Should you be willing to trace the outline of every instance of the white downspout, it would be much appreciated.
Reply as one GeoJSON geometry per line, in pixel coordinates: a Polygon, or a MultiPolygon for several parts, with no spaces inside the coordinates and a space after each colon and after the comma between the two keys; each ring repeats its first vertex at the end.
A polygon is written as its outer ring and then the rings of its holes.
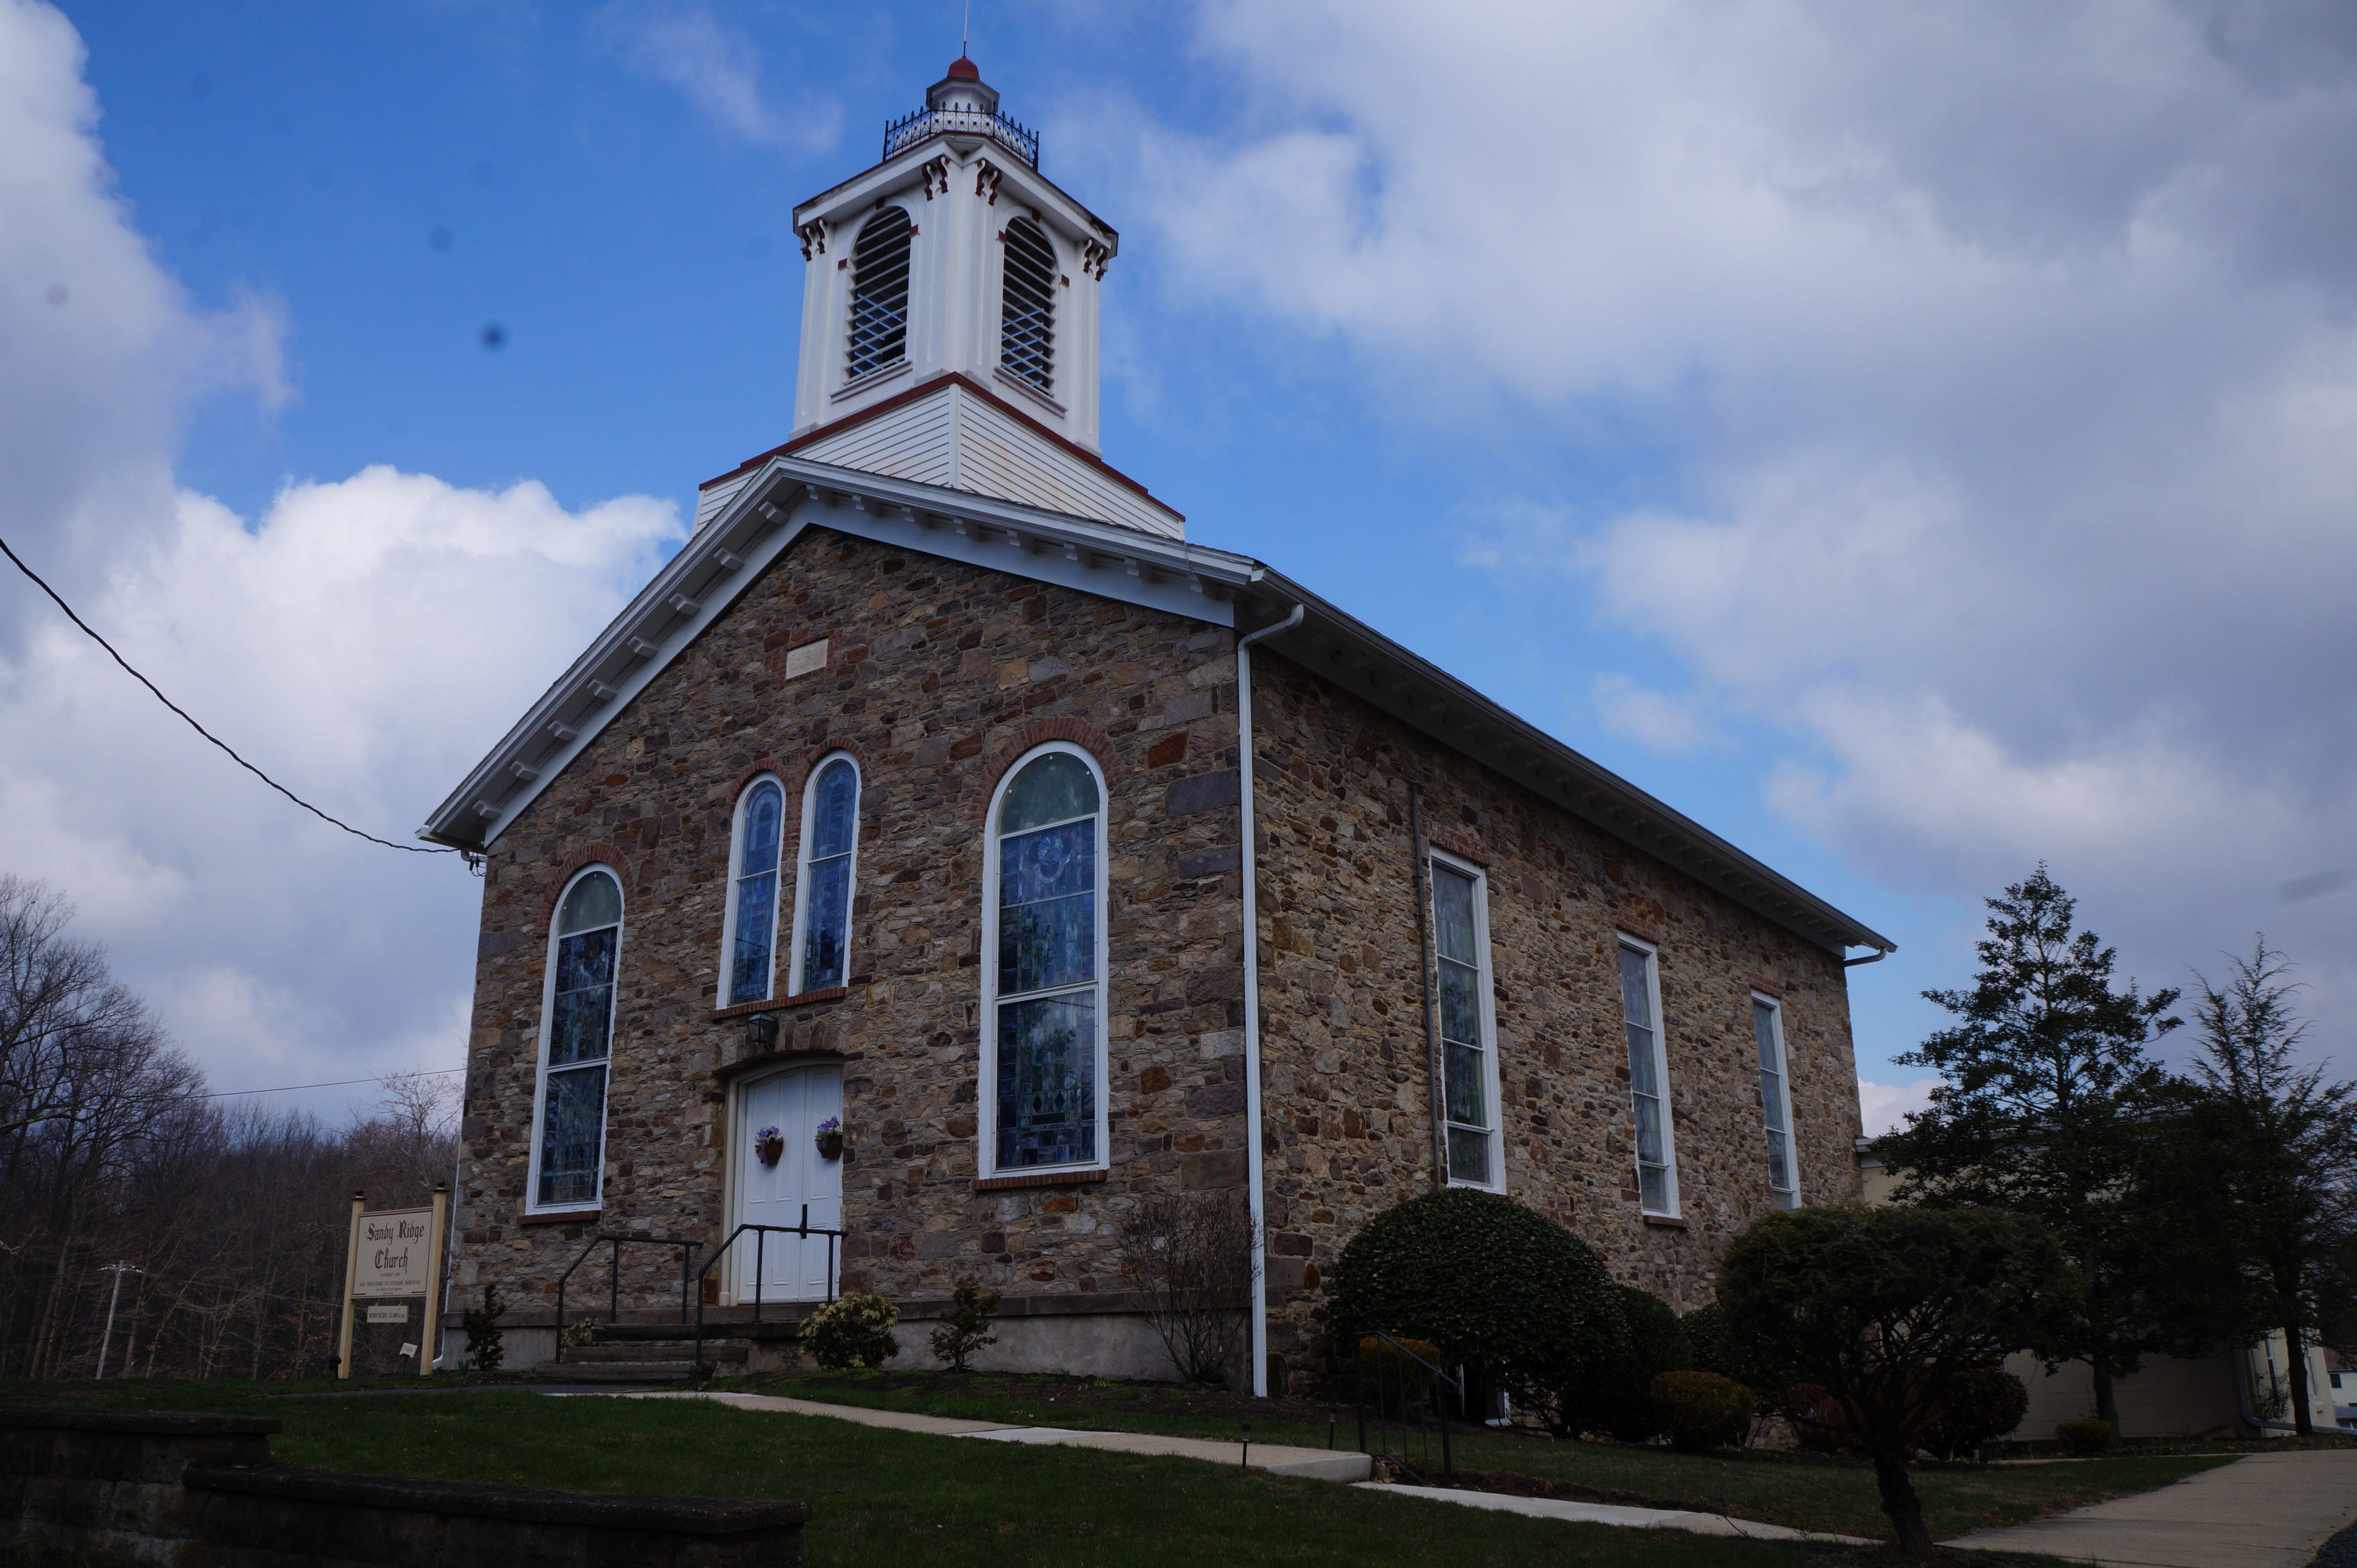
{"type": "Polygon", "coordinates": [[[1256,856],[1250,644],[1301,624],[1306,607],[1297,602],[1285,619],[1239,639],[1236,644],[1239,746],[1242,899],[1244,919],[1243,951],[1248,1186],[1251,1235],[1250,1358],[1253,1396],[1267,1395],[1264,1146],[1257,941],[1256,856]]]}

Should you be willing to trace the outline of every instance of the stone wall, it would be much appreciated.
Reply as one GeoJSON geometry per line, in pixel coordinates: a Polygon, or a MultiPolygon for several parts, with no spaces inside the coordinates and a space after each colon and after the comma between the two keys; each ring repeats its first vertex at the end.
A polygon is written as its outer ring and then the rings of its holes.
{"type": "Polygon", "coordinates": [[[1315,1380],[1324,1356],[1320,1285],[1351,1237],[1372,1214],[1430,1187],[1435,1168],[1408,785],[1420,786],[1427,842],[1486,868],[1507,1196],[1555,1217],[1600,1251],[1618,1278],[1649,1288],[1683,1310],[1706,1302],[1725,1240],[1770,1206],[1749,993],[1761,986],[1782,999],[1802,1194],[1806,1202],[1855,1197],[1858,1115],[1844,970],[1839,959],[1272,653],[1254,660],[1265,1109],[1268,1142],[1272,1387],[1315,1380]],[[1639,1213],[1616,932],[1656,941],[1683,1225],[1651,1223],[1639,1213]]]}
{"type": "MultiPolygon", "coordinates": [[[[717,1240],[722,1235],[727,1072],[743,1067],[742,1020],[715,1017],[732,811],[744,782],[766,768],[797,799],[808,767],[833,749],[849,750],[863,766],[858,875],[845,993],[781,1012],[778,1059],[840,1059],[845,1074],[845,1283],[900,1298],[945,1296],[960,1273],[1007,1293],[1122,1294],[1122,1257],[1114,1229],[1140,1192],[1243,1181],[1241,921],[1232,644],[1226,629],[814,529],[603,731],[493,847],[487,872],[457,1210],[458,1297],[496,1278],[522,1319],[546,1313],[555,1274],[596,1230],[717,1240]],[[996,779],[1023,750],[1050,737],[1088,746],[1108,775],[1111,1179],[1076,1185],[975,1191],[982,818],[996,779]],[[604,1210],[595,1222],[526,1223],[524,1194],[549,918],[567,876],[596,861],[620,872],[627,901],[608,1106],[604,1210]],[[827,639],[825,668],[786,681],[786,650],[827,639]]],[[[626,1302],[651,1315],[676,1305],[676,1258],[650,1248],[625,1251],[626,1302]]],[[[604,1305],[603,1259],[584,1267],[581,1305],[604,1305]]]]}
{"type": "MultiPolygon", "coordinates": [[[[861,759],[864,789],[849,984],[841,994],[780,1009],[777,1060],[838,1059],[845,1070],[845,1283],[910,1304],[942,1299],[960,1274],[1006,1293],[1011,1317],[1034,1296],[1116,1316],[1139,1310],[1117,1228],[1142,1195],[1236,1187],[1246,1179],[1233,639],[1225,628],[813,529],[619,716],[495,844],[488,870],[457,1215],[460,1299],[497,1278],[521,1321],[546,1322],[554,1277],[593,1231],[723,1237],[728,1082],[747,1069],[741,1018],[716,1011],[732,809],[746,780],[773,770],[795,800],[809,766],[838,747],[861,759]],[[1027,747],[1051,737],[1088,746],[1108,776],[1111,1171],[1106,1180],[980,1189],[975,1178],[983,815],[996,779],[1027,747]],[[601,1216],[528,1224],[523,1194],[549,919],[565,879],[593,861],[619,871],[627,895],[601,1216]],[[789,682],[785,651],[824,638],[828,664],[789,682]]],[[[1749,994],[1758,985],[1782,997],[1803,1198],[1851,1196],[1857,1118],[1844,972],[1831,954],[1267,651],[1256,661],[1272,1341],[1279,1380],[1318,1375],[1321,1283],[1364,1219],[1431,1184],[1431,1130],[1407,786],[1421,787],[1431,842],[1488,868],[1508,1195],[1555,1215],[1598,1247],[1618,1273],[1686,1308],[1705,1301],[1722,1243],[1768,1203],[1749,994]],[[1652,1224],[1637,1213],[1614,931],[1657,940],[1684,1223],[1652,1224]]],[[[626,1253],[625,1305],[645,1318],[676,1310],[676,1258],[651,1248],[626,1253]]],[[[586,1267],[580,1305],[603,1305],[604,1260],[586,1267]]],[[[1036,1365],[1055,1367],[1057,1332],[1041,1317],[1036,1365]]],[[[1074,1329],[1071,1354],[1090,1362],[1109,1352],[1074,1329]]]]}
{"type": "Polygon", "coordinates": [[[267,1436],[280,1428],[276,1420],[173,1412],[59,1411],[0,1408],[0,1552],[29,1562],[124,1562],[191,1568],[281,1568],[295,1563],[321,1565],[505,1563],[559,1568],[791,1568],[802,1561],[801,1534],[811,1510],[802,1502],[586,1493],[272,1468],[267,1436]]]}

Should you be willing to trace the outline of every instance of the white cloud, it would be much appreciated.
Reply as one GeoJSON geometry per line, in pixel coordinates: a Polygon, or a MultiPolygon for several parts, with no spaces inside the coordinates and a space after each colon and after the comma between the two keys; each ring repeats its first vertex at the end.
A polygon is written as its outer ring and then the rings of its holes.
{"type": "Polygon", "coordinates": [[[641,4],[637,0],[619,0],[598,14],[594,29],[609,49],[642,73],[674,88],[722,131],[755,145],[815,152],[832,147],[841,130],[840,106],[833,99],[813,92],[799,95],[791,111],[773,105],[760,90],[764,59],[759,48],[744,31],[724,25],[701,5],[641,4]]]}
{"type": "Polygon", "coordinates": [[[1864,1133],[1871,1138],[1898,1128],[1908,1114],[1927,1108],[1931,1091],[1939,1079],[1925,1077],[1901,1084],[1887,1084],[1861,1079],[1858,1083],[1864,1133]]]}
{"type": "Polygon", "coordinates": [[[1689,703],[1672,695],[1643,685],[1621,672],[1598,673],[1592,684],[1593,702],[1607,729],[1656,750],[1677,753],[1695,750],[1709,738],[1706,725],[1689,703]]]}
{"type": "MultiPolygon", "coordinates": [[[[5,535],[133,664],[273,777],[344,819],[397,843],[620,604],[683,532],[672,503],[634,496],[569,512],[535,482],[484,492],[377,467],[337,482],[291,482],[253,520],[173,484],[171,444],[193,398],[225,386],[249,387],[266,406],[282,396],[275,311],[252,303],[208,312],[164,270],[110,190],[73,30],[48,7],[0,0],[0,486],[11,499],[5,535]]],[[[79,904],[81,923],[221,1088],[248,1088],[455,1063],[463,1043],[479,889],[457,856],[404,854],[353,840],[291,806],[186,728],[12,572],[0,595],[0,868],[45,879],[79,904]]]]}
{"type": "Polygon", "coordinates": [[[2357,1012],[2357,970],[2340,938],[2352,892],[2282,902],[2277,887],[2339,864],[2357,828],[2357,733],[2347,725],[2346,671],[2357,665],[2357,198],[2342,150],[2357,142],[2357,13],[2337,5],[2050,5],[1943,11],[1791,0],[1641,6],[1505,0],[1454,5],[1218,1],[1202,11],[1200,51],[1231,77],[1235,103],[1212,134],[1142,128],[1134,174],[1180,295],[1286,325],[1375,369],[1404,419],[1478,432],[1485,411],[1514,403],[1591,454],[1642,450],[1654,499],[1540,527],[1523,506],[1464,557],[1513,582],[1570,578],[1598,618],[1681,660],[1691,690],[1598,684],[1594,699],[1620,734],[1674,748],[1697,713],[1751,720],[1785,738],[1757,761],[1771,802],[1890,886],[1972,899],[2047,859],[2157,983],[2262,925],[2310,964],[2319,1010],[2357,1012]]]}

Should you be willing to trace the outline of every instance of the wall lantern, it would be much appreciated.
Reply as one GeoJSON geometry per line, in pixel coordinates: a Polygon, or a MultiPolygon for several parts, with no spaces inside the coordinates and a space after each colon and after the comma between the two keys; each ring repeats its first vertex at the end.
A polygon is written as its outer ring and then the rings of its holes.
{"type": "Polygon", "coordinates": [[[756,1013],[744,1019],[748,1054],[759,1054],[770,1052],[775,1048],[779,1029],[778,1018],[767,1013],[756,1013]]]}

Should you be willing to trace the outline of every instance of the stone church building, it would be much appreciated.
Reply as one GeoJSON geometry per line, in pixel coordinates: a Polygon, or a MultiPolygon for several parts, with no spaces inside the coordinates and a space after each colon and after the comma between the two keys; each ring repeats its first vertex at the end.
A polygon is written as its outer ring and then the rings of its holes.
{"type": "MultiPolygon", "coordinates": [[[[1630,1279],[1685,1307],[1702,1303],[1725,1240],[1767,1208],[1855,1195],[1859,1121],[1844,967],[1889,951],[1889,940],[1259,560],[1211,545],[1099,452],[1098,312],[1117,232],[1041,174],[1037,144],[963,58],[886,136],[881,162],[795,209],[806,263],[794,424],[788,440],[703,484],[693,536],[434,813],[424,836],[484,857],[483,908],[456,1209],[457,1294],[492,1281],[545,1348],[557,1277],[599,1236],[647,1240],[619,1248],[623,1317],[676,1320],[685,1240],[699,1268],[740,1225],[811,1226],[838,1239],[748,1231],[696,1286],[708,1319],[795,1316],[838,1286],[879,1292],[921,1320],[967,1275],[1006,1295],[993,1365],[1153,1375],[1171,1369],[1144,1319],[1124,1221],[1147,1196],[1238,1194],[1259,1223],[1248,1373],[1257,1391],[1303,1387],[1323,1365],[1321,1282],[1357,1228],[1383,1208],[1445,1182],[1496,1191],[1560,1219],[1630,1279]]],[[[568,1282],[571,1314],[608,1305],[605,1251],[568,1282]]]]}

